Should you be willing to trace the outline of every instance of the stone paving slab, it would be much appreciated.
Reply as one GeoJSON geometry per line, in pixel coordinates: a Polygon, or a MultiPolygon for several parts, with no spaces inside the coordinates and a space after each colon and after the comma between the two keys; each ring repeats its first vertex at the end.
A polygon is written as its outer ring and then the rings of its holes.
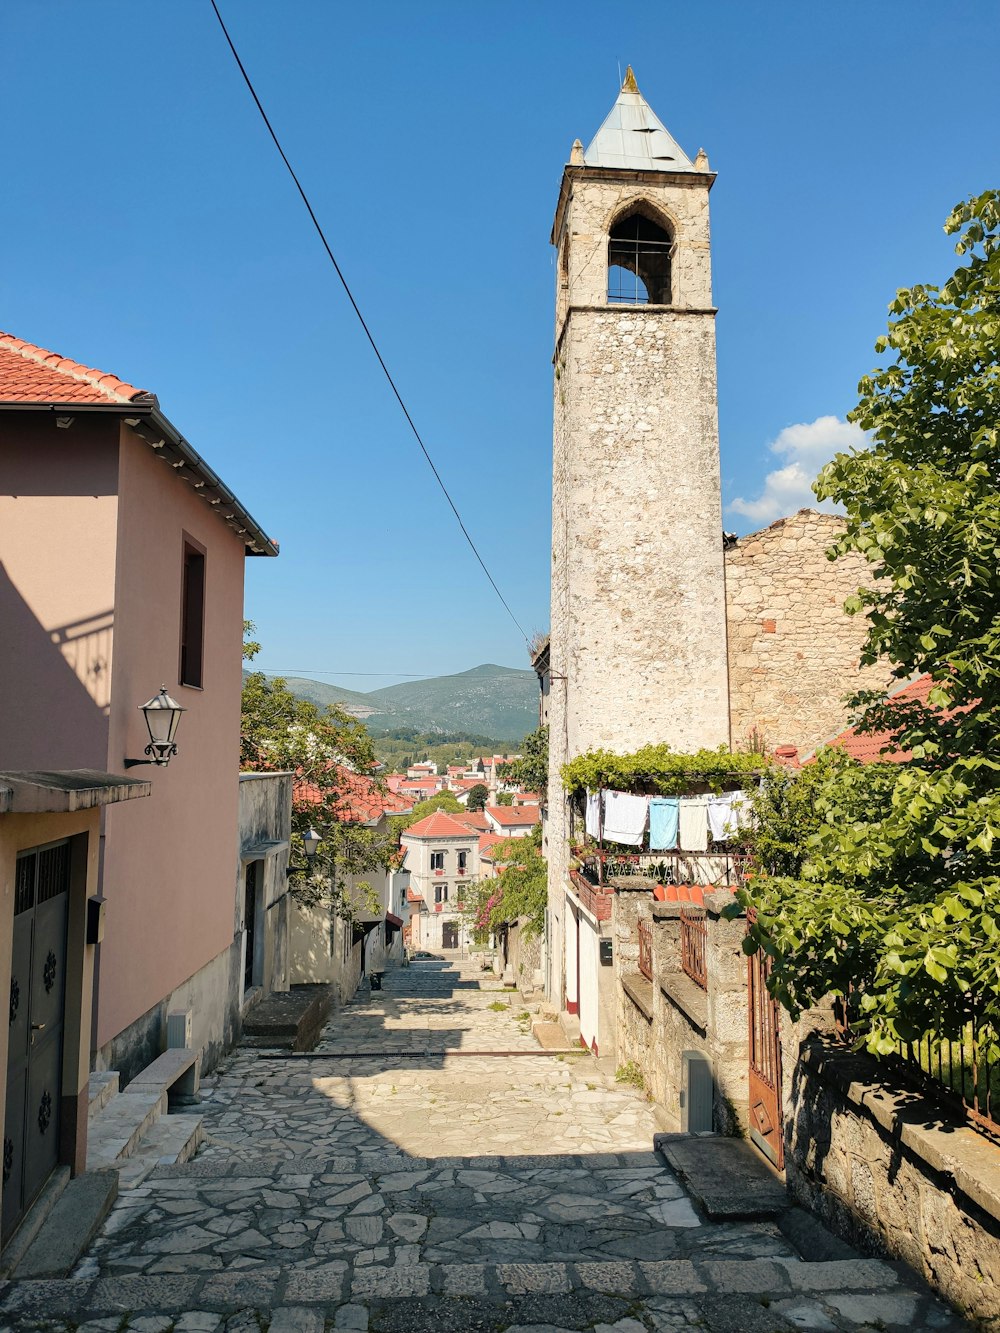
{"type": "Polygon", "coordinates": [[[699,1328],[714,1333],[774,1333],[778,1330],[960,1329],[964,1327],[904,1269],[869,1259],[806,1263],[774,1219],[711,1221],[653,1145],[653,1108],[633,1089],[614,1084],[591,1060],[481,1054],[531,1049],[530,1012],[465,967],[429,964],[386,976],[387,989],[346,1008],[324,1031],[320,1054],[308,1060],[270,1059],[239,1049],[203,1087],[204,1144],[198,1157],[184,1165],[160,1167],[121,1197],[69,1281],[16,1282],[0,1290],[0,1328],[55,1333],[316,1333],[340,1329],[389,1333],[586,1329],[630,1333],[699,1328]],[[349,1049],[377,1049],[379,1040],[408,1052],[385,1060],[348,1054],[349,1049]],[[447,1056],[449,1045],[470,1054],[447,1056]]]}

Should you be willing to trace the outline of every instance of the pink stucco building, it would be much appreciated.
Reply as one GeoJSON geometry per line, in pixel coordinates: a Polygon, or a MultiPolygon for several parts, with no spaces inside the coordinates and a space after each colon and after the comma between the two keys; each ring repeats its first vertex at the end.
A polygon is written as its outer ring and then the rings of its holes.
{"type": "Polygon", "coordinates": [[[151,796],[128,810],[103,810],[101,892],[106,901],[106,932],[96,960],[96,1014],[92,1039],[95,1064],[122,1070],[123,1081],[161,1050],[167,1009],[191,1009],[194,1043],[210,1059],[230,1038],[243,992],[239,941],[234,940],[234,851],[237,841],[244,562],[247,556],[275,556],[278,548],[162,413],[155,396],[115,378],[0,333],[0,689],[7,705],[0,713],[0,769],[13,770],[90,769],[122,773],[126,758],[141,759],[148,739],[138,707],[163,685],[186,710],[178,734],[179,752],[169,765],[135,770],[151,783],[151,796]]]}

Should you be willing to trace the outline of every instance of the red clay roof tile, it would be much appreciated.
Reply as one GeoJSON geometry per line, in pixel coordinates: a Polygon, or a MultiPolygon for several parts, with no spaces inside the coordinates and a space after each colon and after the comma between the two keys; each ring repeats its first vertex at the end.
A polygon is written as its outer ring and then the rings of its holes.
{"type": "Polygon", "coordinates": [[[540,822],[540,810],[538,806],[490,806],[485,807],[486,813],[502,825],[509,826],[529,826],[540,822]]]}
{"type": "Polygon", "coordinates": [[[75,403],[122,404],[139,400],[153,402],[156,396],[119,379],[116,375],[92,368],[0,331],[0,401],[11,403],[42,403],[54,405],[75,403]]]}
{"type": "Polygon", "coordinates": [[[476,837],[476,831],[460,823],[456,818],[441,811],[436,811],[403,831],[402,837],[432,838],[448,838],[461,837],[470,840],[476,837]]]}

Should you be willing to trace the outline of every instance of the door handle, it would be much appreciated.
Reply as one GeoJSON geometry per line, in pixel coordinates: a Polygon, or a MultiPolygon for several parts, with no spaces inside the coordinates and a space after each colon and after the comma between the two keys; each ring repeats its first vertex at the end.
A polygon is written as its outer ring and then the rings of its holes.
{"type": "Polygon", "coordinates": [[[34,1023],[31,1025],[32,1031],[40,1031],[45,1029],[46,1025],[43,1021],[42,1023],[34,1023]]]}

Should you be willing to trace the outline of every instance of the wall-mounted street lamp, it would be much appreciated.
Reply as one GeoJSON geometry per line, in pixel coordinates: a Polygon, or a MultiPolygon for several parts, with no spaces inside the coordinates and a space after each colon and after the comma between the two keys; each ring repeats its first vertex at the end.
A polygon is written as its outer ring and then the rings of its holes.
{"type": "Polygon", "coordinates": [[[322,837],[318,831],[310,827],[302,836],[302,843],[306,860],[304,865],[295,865],[289,864],[286,871],[286,875],[302,872],[311,873],[322,837]]]}
{"type": "Polygon", "coordinates": [[[175,738],[181,714],[186,710],[168,695],[165,686],[161,686],[159,693],[139,707],[143,713],[150,740],[144,751],[146,759],[124,759],[124,768],[147,765],[166,766],[177,751],[175,738]]]}
{"type": "Polygon", "coordinates": [[[312,864],[316,856],[321,839],[321,835],[314,829],[310,827],[302,836],[303,845],[308,864],[312,864]]]}

